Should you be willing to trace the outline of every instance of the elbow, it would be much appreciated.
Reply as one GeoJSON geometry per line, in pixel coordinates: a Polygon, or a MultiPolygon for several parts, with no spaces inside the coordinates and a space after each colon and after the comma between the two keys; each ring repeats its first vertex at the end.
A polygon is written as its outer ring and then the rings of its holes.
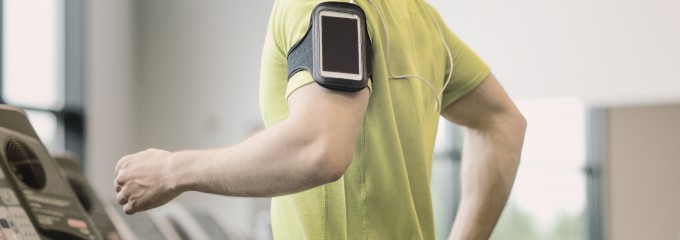
{"type": "Polygon", "coordinates": [[[514,109],[515,110],[508,111],[490,116],[484,121],[479,121],[482,123],[480,124],[471,125],[470,128],[481,132],[492,133],[501,133],[494,136],[505,138],[503,139],[522,142],[527,128],[527,120],[518,110],[514,109]]]}
{"type": "Polygon", "coordinates": [[[517,151],[517,155],[515,161],[515,168],[519,167],[519,163],[521,158],[521,150],[524,144],[525,135],[528,124],[526,118],[517,110],[511,121],[513,126],[510,135],[513,137],[508,141],[510,141],[510,145],[514,147],[517,151]]]}
{"type": "Polygon", "coordinates": [[[479,133],[488,137],[490,144],[496,144],[503,147],[511,154],[514,165],[518,165],[520,160],[521,153],[523,146],[526,132],[528,124],[526,119],[517,109],[505,112],[502,114],[497,115],[492,118],[492,124],[486,125],[484,127],[475,129],[479,133]]]}
{"type": "Polygon", "coordinates": [[[507,111],[503,114],[499,116],[498,121],[496,125],[498,127],[505,128],[505,131],[510,131],[515,137],[522,138],[519,140],[523,141],[524,137],[527,127],[527,121],[524,116],[518,109],[514,108],[513,110],[507,111]]]}
{"type": "Polygon", "coordinates": [[[310,175],[311,180],[318,185],[321,185],[337,181],[341,178],[352,161],[354,150],[354,144],[350,147],[346,147],[330,144],[318,144],[315,148],[313,156],[311,160],[310,175]]]}
{"type": "Polygon", "coordinates": [[[317,172],[316,178],[317,182],[321,185],[334,182],[339,180],[344,174],[347,168],[346,166],[341,166],[338,164],[336,164],[331,163],[326,165],[319,168],[317,172]]]}
{"type": "Polygon", "coordinates": [[[521,131],[522,135],[522,140],[524,137],[524,132],[525,134],[527,127],[527,123],[528,125],[526,118],[519,112],[516,113],[516,117],[515,123],[518,129],[521,131]]]}

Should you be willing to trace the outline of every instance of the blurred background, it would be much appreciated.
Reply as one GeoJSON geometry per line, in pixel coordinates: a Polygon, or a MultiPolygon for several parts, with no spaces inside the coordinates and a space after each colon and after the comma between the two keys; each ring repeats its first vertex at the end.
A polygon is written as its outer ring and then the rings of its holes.
{"type": "MultiPolygon", "coordinates": [[[[491,239],[680,239],[680,0],[620,1],[605,0],[541,1],[460,0],[456,1],[428,0],[441,14],[450,28],[485,60],[527,118],[529,124],[520,168],[511,198],[491,239]]],[[[32,123],[52,153],[72,152],[79,158],[92,185],[106,199],[115,196],[112,186],[114,165],[122,156],[149,148],[176,150],[217,147],[236,143],[261,128],[258,98],[260,54],[273,1],[180,0],[102,1],[68,0],[3,0],[2,5],[2,54],[0,96],[1,102],[26,108],[32,123]]],[[[453,124],[443,123],[438,136],[432,181],[438,239],[445,239],[455,216],[459,195],[458,184],[462,130],[453,124]]],[[[269,199],[221,197],[192,192],[181,195],[175,202],[190,210],[213,212],[248,239],[267,239],[269,199]]]]}

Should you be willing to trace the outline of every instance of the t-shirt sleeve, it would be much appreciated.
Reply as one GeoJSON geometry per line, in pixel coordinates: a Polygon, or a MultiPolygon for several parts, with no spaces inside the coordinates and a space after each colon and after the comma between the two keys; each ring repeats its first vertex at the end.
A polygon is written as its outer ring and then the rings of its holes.
{"type": "MultiPolygon", "coordinates": [[[[448,76],[449,68],[452,68],[450,81],[443,93],[442,102],[442,109],[446,109],[451,104],[481,84],[488,76],[490,72],[489,68],[475,52],[474,52],[450,30],[437,14],[437,20],[442,29],[442,33],[447,44],[451,51],[452,63],[446,70],[447,78],[448,76]]],[[[432,8],[433,14],[437,12],[432,8]]]]}
{"type": "MultiPolygon", "coordinates": [[[[289,79],[287,86],[286,93],[286,98],[288,98],[293,92],[301,87],[311,83],[314,82],[313,78],[309,72],[307,71],[300,71],[296,73],[289,79]]],[[[372,92],[372,81],[369,79],[367,86],[369,93],[372,92]]]]}
{"type": "MultiPolygon", "coordinates": [[[[275,9],[276,15],[273,24],[273,37],[278,49],[284,53],[286,58],[289,51],[296,43],[302,39],[309,28],[311,13],[315,6],[323,1],[319,0],[289,0],[287,1],[276,1],[275,9]]],[[[296,90],[314,81],[310,73],[306,71],[299,71],[289,79],[286,79],[287,83],[286,88],[286,99],[296,90]]],[[[284,78],[289,77],[285,74],[284,78]]]]}

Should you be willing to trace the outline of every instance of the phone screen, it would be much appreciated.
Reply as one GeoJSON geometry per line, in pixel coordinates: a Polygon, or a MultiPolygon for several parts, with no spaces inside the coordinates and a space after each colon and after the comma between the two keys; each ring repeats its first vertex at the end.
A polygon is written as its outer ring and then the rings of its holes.
{"type": "Polygon", "coordinates": [[[322,71],[345,73],[348,74],[359,74],[360,61],[359,58],[359,49],[360,45],[358,33],[359,24],[358,19],[329,16],[321,16],[322,46],[322,71]]]}

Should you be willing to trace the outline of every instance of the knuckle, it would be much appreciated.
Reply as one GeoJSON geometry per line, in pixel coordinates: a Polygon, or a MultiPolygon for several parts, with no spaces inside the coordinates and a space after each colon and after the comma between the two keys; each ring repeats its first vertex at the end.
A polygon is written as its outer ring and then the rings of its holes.
{"type": "Polygon", "coordinates": [[[131,208],[127,207],[127,205],[125,205],[124,209],[124,213],[128,215],[131,215],[133,213],[131,208]]]}
{"type": "Polygon", "coordinates": [[[131,200],[132,201],[128,201],[124,208],[126,214],[133,214],[135,211],[135,201],[131,200]]]}
{"type": "Polygon", "coordinates": [[[128,160],[124,161],[121,165],[121,170],[124,169],[128,168],[129,164],[130,166],[131,160],[128,160]]]}
{"type": "Polygon", "coordinates": [[[128,162],[129,162],[130,157],[128,156],[126,156],[122,158],[117,162],[115,169],[118,170],[120,170],[126,167],[128,162]]]}
{"type": "Polygon", "coordinates": [[[123,156],[118,162],[118,165],[121,165],[126,162],[130,160],[131,156],[132,155],[125,155],[127,156],[123,156]]]}
{"type": "Polygon", "coordinates": [[[126,178],[128,178],[127,174],[121,172],[115,179],[115,184],[119,185],[120,186],[124,186],[126,183],[128,179],[126,178]]]}
{"type": "Polygon", "coordinates": [[[119,194],[121,198],[126,199],[130,196],[127,195],[129,195],[128,188],[124,187],[120,190],[119,194]]]}

